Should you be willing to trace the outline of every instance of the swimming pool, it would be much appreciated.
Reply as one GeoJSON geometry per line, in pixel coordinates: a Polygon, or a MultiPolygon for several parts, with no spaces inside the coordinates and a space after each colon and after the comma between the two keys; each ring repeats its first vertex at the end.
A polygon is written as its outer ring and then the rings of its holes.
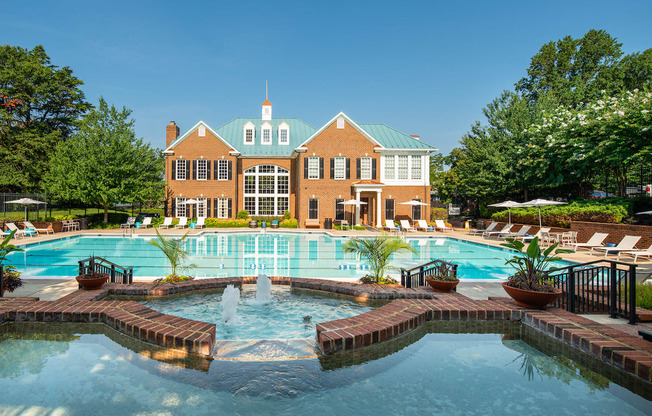
{"type": "MultiPolygon", "coordinates": [[[[330,236],[323,233],[298,233],[256,232],[252,233],[208,233],[188,237],[187,248],[191,254],[186,263],[198,265],[189,274],[198,277],[252,276],[262,273],[272,276],[307,277],[343,280],[356,280],[368,273],[368,266],[353,255],[343,253],[342,246],[348,238],[330,236]]],[[[157,248],[147,242],[154,237],[148,236],[127,237],[117,236],[94,236],[84,235],[31,245],[22,253],[13,253],[10,257],[11,263],[21,271],[24,278],[72,277],[77,275],[78,261],[93,255],[101,257],[125,267],[133,266],[135,279],[162,277],[170,273],[167,260],[157,248]]],[[[435,258],[450,261],[459,265],[458,272],[461,279],[503,279],[509,276],[513,269],[505,264],[505,260],[513,255],[510,250],[452,238],[438,237],[434,238],[407,238],[417,254],[408,253],[394,256],[392,264],[398,267],[413,267],[435,258]]]]}

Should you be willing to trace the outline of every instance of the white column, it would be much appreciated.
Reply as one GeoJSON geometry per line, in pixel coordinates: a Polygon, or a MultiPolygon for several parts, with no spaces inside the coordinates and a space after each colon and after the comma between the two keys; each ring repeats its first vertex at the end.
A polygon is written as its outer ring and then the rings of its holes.
{"type": "MultiPolygon", "coordinates": [[[[356,206],[355,223],[355,225],[360,225],[360,210],[361,206],[356,206]]],[[[358,190],[356,193],[356,200],[360,201],[360,193],[358,190]]]]}
{"type": "Polygon", "coordinates": [[[377,205],[376,224],[376,228],[381,229],[382,229],[382,221],[381,216],[382,208],[381,197],[382,191],[378,189],[376,198],[377,200],[377,205]]]}

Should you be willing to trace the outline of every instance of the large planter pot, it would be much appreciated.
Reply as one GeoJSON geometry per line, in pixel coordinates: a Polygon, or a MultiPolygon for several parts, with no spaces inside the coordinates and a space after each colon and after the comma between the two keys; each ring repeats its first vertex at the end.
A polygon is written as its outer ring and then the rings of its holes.
{"type": "Polygon", "coordinates": [[[517,305],[528,308],[535,309],[545,309],[547,305],[553,302],[562,295],[561,289],[555,288],[555,293],[543,292],[539,292],[520,289],[513,287],[507,285],[507,281],[501,285],[507,293],[514,300],[517,305]]]}
{"type": "Polygon", "coordinates": [[[77,276],[76,279],[79,284],[83,289],[88,290],[96,290],[101,288],[104,283],[108,280],[109,276],[108,274],[100,274],[100,277],[88,278],[81,276],[77,276]]]}
{"type": "Polygon", "coordinates": [[[447,281],[425,278],[426,281],[431,287],[434,291],[442,293],[448,293],[454,289],[459,283],[459,279],[451,281],[447,281]]]}
{"type": "Polygon", "coordinates": [[[249,223],[249,228],[256,228],[257,226],[257,221],[255,220],[251,220],[249,223]]]}

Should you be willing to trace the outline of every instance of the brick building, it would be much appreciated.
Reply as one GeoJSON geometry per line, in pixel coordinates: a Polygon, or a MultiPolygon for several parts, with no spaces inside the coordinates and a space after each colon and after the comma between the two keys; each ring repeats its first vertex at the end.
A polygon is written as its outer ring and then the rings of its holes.
{"type": "Polygon", "coordinates": [[[301,226],[314,225],[323,226],[326,218],[381,227],[386,219],[429,219],[429,206],[401,204],[413,200],[428,203],[430,199],[429,154],[437,149],[386,125],[357,123],[341,112],[318,130],[298,118],[272,118],[272,103],[265,99],[260,118],[237,118],[215,129],[201,121],[179,137],[179,127],[172,121],[166,128],[165,160],[168,210],[167,215],[177,217],[201,216],[219,218],[234,218],[239,210],[247,210],[251,216],[281,216],[288,210],[301,226]],[[366,202],[358,209],[341,203],[349,198],[366,202]],[[197,204],[184,204],[187,199],[197,199],[197,204]]]}

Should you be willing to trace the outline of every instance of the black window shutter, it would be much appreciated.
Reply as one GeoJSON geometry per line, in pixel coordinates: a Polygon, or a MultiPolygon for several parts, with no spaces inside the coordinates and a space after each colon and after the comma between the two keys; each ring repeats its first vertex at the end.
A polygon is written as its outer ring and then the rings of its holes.
{"type": "Polygon", "coordinates": [[[176,216],[176,198],[172,198],[171,201],[171,216],[174,217],[176,216]]]}
{"type": "Polygon", "coordinates": [[[218,198],[215,198],[214,201],[214,215],[213,213],[214,218],[218,218],[218,198]]]}
{"type": "Polygon", "coordinates": [[[172,166],[172,173],[171,180],[176,180],[176,170],[177,160],[172,160],[171,164],[172,166]]]}
{"type": "Polygon", "coordinates": [[[335,160],[334,158],[330,158],[330,179],[334,179],[335,164],[334,161],[335,160]]]}
{"type": "Polygon", "coordinates": [[[191,165],[189,160],[186,160],[186,179],[189,179],[190,177],[190,171],[191,173],[190,167],[191,165]]]}
{"type": "Polygon", "coordinates": [[[207,164],[206,171],[207,176],[206,178],[207,180],[211,180],[211,161],[209,160],[207,160],[207,164]]]}
{"type": "Polygon", "coordinates": [[[324,179],[324,159],[325,158],[321,157],[319,159],[319,177],[320,179],[324,179]]]}
{"type": "Polygon", "coordinates": [[[304,179],[308,179],[308,157],[304,158],[304,179]]]}
{"type": "Polygon", "coordinates": [[[361,177],[361,158],[357,158],[356,161],[356,179],[360,179],[361,177]]]}
{"type": "Polygon", "coordinates": [[[350,179],[350,158],[346,158],[346,179],[350,179]]]}
{"type": "Polygon", "coordinates": [[[197,168],[198,162],[197,160],[193,160],[192,177],[193,180],[196,180],[197,178],[197,168]]]}
{"type": "Polygon", "coordinates": [[[211,217],[211,198],[207,198],[206,200],[205,215],[207,217],[211,217]]]}
{"type": "Polygon", "coordinates": [[[218,180],[218,168],[219,164],[218,160],[214,160],[213,163],[213,178],[214,180],[218,180]]]}
{"type": "Polygon", "coordinates": [[[372,160],[372,179],[375,180],[376,180],[376,173],[377,161],[374,157],[372,160]]]}
{"type": "Polygon", "coordinates": [[[232,180],[232,161],[228,161],[227,165],[228,175],[228,180],[232,180]]]}
{"type": "Polygon", "coordinates": [[[227,216],[228,218],[232,218],[232,199],[230,198],[228,198],[228,211],[227,216]]]}

